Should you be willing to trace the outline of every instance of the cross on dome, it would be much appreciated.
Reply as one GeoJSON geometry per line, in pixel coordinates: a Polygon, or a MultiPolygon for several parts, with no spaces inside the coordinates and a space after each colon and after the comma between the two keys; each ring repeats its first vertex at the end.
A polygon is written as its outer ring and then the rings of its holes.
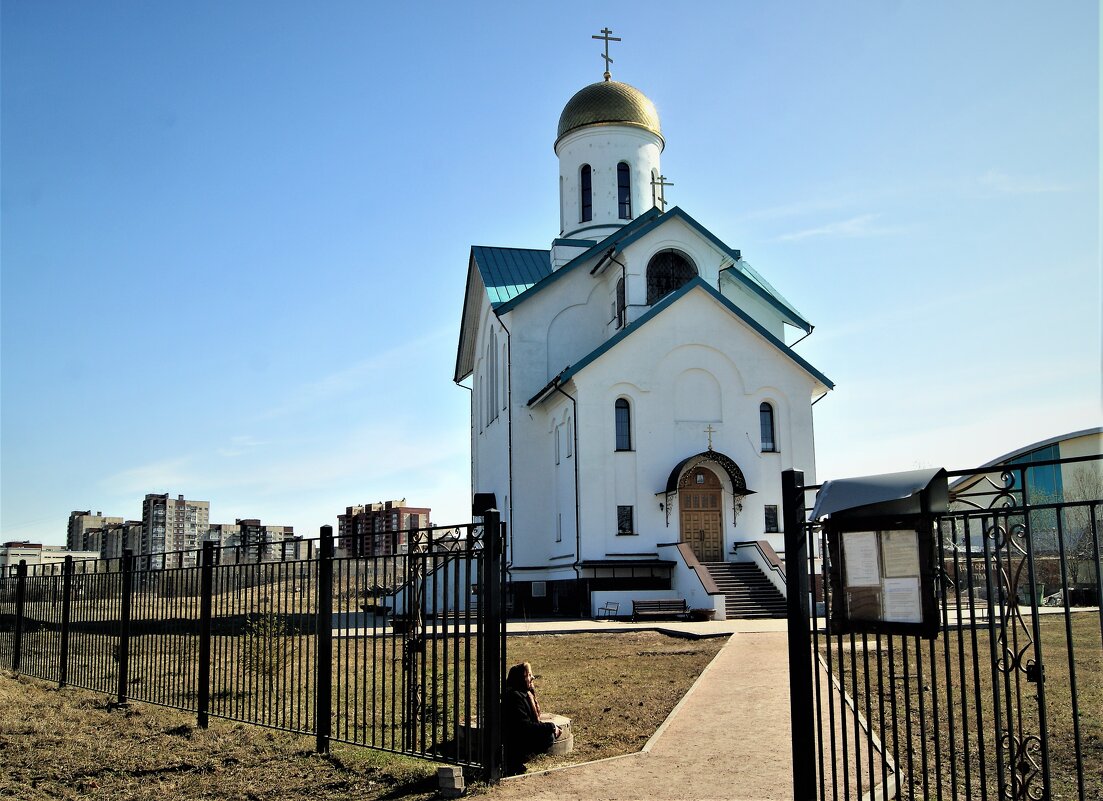
{"type": "Polygon", "coordinates": [[[609,70],[609,65],[614,61],[609,55],[609,41],[621,41],[620,37],[612,37],[612,30],[607,28],[603,28],[600,35],[592,35],[592,39],[604,40],[605,44],[605,51],[602,56],[606,63],[606,68],[604,74],[604,81],[611,81],[611,74],[609,70]]]}

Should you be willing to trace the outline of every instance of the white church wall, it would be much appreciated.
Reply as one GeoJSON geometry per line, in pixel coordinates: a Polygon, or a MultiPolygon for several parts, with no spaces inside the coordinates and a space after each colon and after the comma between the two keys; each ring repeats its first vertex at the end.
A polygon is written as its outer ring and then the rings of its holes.
{"type": "Polygon", "coordinates": [[[561,400],[550,400],[540,407],[515,409],[513,444],[513,527],[511,563],[525,568],[542,567],[544,571],[515,576],[520,580],[566,578],[575,578],[573,565],[576,552],[575,479],[576,444],[574,434],[574,414],[572,404],[560,395],[561,400]],[[560,445],[558,463],[556,457],[556,442],[560,445]]]}
{"type": "Polygon", "coordinates": [[[810,406],[813,381],[799,367],[700,291],[679,299],[680,311],[656,318],[574,377],[579,403],[581,465],[580,494],[583,559],[602,559],[609,554],[653,552],[661,543],[679,540],[679,520],[676,499],[668,520],[663,491],[671,469],[682,459],[707,450],[706,426],[713,426],[713,448],[735,460],[755,494],[743,500],[743,509],[733,526],[730,497],[725,498],[724,535],[726,549],[735,541],[766,539],[779,550],[781,539],[764,533],[764,505],[780,505],[780,472],[791,465],[813,474],[810,406]],[[615,452],[614,402],[622,396],[632,404],[633,452],[615,452]],[[762,453],[759,437],[759,403],[768,399],[773,405],[781,445],[778,453],[762,453]],[[637,535],[630,538],[616,535],[616,505],[634,500],[637,535]],[[695,386],[709,386],[712,396],[697,404],[690,402],[686,393],[695,386]],[[633,384],[616,380],[626,374],[640,376],[633,384]],[[670,346],[672,342],[710,342],[716,344],[670,346]],[[625,476],[636,485],[633,494],[625,490],[625,476]]]}
{"type": "Polygon", "coordinates": [[[556,150],[559,156],[560,172],[562,236],[600,240],[630,220],[619,219],[617,172],[618,163],[627,162],[631,168],[631,215],[633,219],[652,207],[651,171],[659,172],[660,140],[654,133],[630,126],[606,125],[579,129],[570,133],[559,142],[556,150]],[[585,164],[591,165],[592,220],[581,221],[580,183],[581,167],[585,164]]]}
{"type": "Polygon", "coordinates": [[[690,609],[711,609],[716,614],[714,619],[721,620],[726,619],[725,595],[709,595],[703,584],[699,573],[688,565],[681,555],[675,544],[659,545],[659,557],[674,563],[672,578],[673,590],[678,598],[685,598],[690,609]]]}
{"type": "Polygon", "coordinates": [[[775,308],[737,279],[733,278],[725,278],[719,282],[719,291],[734,304],[781,341],[786,342],[786,327],[781,316],[775,308]]]}
{"type": "Polygon", "coordinates": [[[679,217],[673,219],[637,240],[618,257],[627,264],[628,319],[633,322],[650,309],[646,302],[646,269],[649,262],[656,254],[668,250],[674,250],[687,257],[697,270],[700,278],[718,290],[738,307],[772,334],[784,342],[785,327],[782,317],[774,307],[734,279],[720,277],[721,266],[731,265],[731,257],[679,217]]]}
{"type": "MultiPolygon", "coordinates": [[[[606,298],[607,294],[602,285],[590,279],[590,290],[584,302],[567,306],[553,316],[548,323],[547,346],[547,369],[546,374],[549,379],[590,352],[603,341],[605,324],[610,312],[606,298]]],[[[565,292],[576,296],[586,286],[581,286],[576,290],[573,286],[565,292]]],[[[582,278],[572,276],[577,284],[584,285],[582,278]]]]}
{"type": "Polygon", "coordinates": [[[504,520],[508,523],[509,459],[508,408],[508,383],[509,370],[502,357],[506,334],[490,307],[490,303],[484,300],[480,312],[479,332],[475,345],[477,357],[472,377],[471,416],[472,492],[494,493],[504,520]],[[493,387],[487,358],[492,358],[498,362],[493,374],[493,387]]]}

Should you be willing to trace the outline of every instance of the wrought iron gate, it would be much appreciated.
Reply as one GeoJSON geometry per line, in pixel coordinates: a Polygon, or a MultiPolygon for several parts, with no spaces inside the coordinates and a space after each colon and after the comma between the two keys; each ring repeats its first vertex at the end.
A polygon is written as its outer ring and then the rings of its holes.
{"type": "Polygon", "coordinates": [[[783,474],[788,595],[795,797],[801,801],[814,798],[1083,799],[1103,797],[1103,610],[1100,606],[1100,519],[1103,514],[1099,456],[952,472],[950,511],[937,518],[937,591],[940,626],[935,639],[883,634],[830,635],[826,611],[831,609],[830,555],[819,524],[807,518],[817,486],[805,487],[799,470],[783,474]],[[1043,478],[1045,470],[1085,471],[1087,492],[1050,493],[1043,478]]]}
{"type": "Polygon", "coordinates": [[[214,716],[315,736],[320,752],[336,741],[474,767],[493,782],[500,774],[499,694],[505,657],[504,527],[492,509],[481,524],[372,533],[345,538],[336,549],[331,527],[324,526],[319,541],[257,542],[219,548],[208,542],[202,552],[186,552],[48,565],[23,565],[0,577],[0,664],[27,675],[113,695],[119,704],[140,700],[193,712],[202,727],[214,716]]]}

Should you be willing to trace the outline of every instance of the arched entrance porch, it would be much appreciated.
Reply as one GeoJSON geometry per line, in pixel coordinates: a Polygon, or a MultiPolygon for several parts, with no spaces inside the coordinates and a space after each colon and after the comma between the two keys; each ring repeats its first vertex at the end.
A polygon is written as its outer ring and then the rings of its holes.
{"type": "Polygon", "coordinates": [[[717,562],[723,559],[723,518],[721,506],[722,492],[720,480],[713,471],[704,466],[697,466],[687,473],[689,480],[680,489],[678,495],[681,539],[689,544],[698,560],[702,562],[717,562]]]}
{"type": "Polygon", "coordinates": [[[688,543],[698,559],[703,562],[723,562],[725,530],[734,531],[742,504],[742,498],[755,492],[747,488],[745,479],[739,466],[729,457],[711,449],[682,460],[671,471],[665,491],[668,527],[676,503],[680,540],[688,543]]]}

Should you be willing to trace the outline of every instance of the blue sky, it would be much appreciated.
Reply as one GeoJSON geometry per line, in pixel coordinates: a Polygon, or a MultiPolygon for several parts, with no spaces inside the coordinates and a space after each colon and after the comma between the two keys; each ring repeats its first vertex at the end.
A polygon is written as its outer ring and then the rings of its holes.
{"type": "Polygon", "coordinates": [[[557,163],[552,149],[559,112],[575,90],[602,77],[600,28],[613,28],[613,76],[648,93],[662,116],[669,198],[733,247],[817,326],[797,350],[838,385],[815,409],[819,479],[926,466],[969,467],[1032,441],[1100,423],[1099,11],[1097,3],[937,2],[509,3],[39,2],[4,0],[0,13],[2,220],[0,251],[2,321],[0,538],[62,543],[69,510],[89,508],[133,519],[148,491],[211,501],[212,523],[253,516],[312,535],[350,504],[402,497],[433,508],[436,522],[460,522],[469,512],[468,393],[451,382],[469,246],[547,247],[558,226],[557,163]]]}

